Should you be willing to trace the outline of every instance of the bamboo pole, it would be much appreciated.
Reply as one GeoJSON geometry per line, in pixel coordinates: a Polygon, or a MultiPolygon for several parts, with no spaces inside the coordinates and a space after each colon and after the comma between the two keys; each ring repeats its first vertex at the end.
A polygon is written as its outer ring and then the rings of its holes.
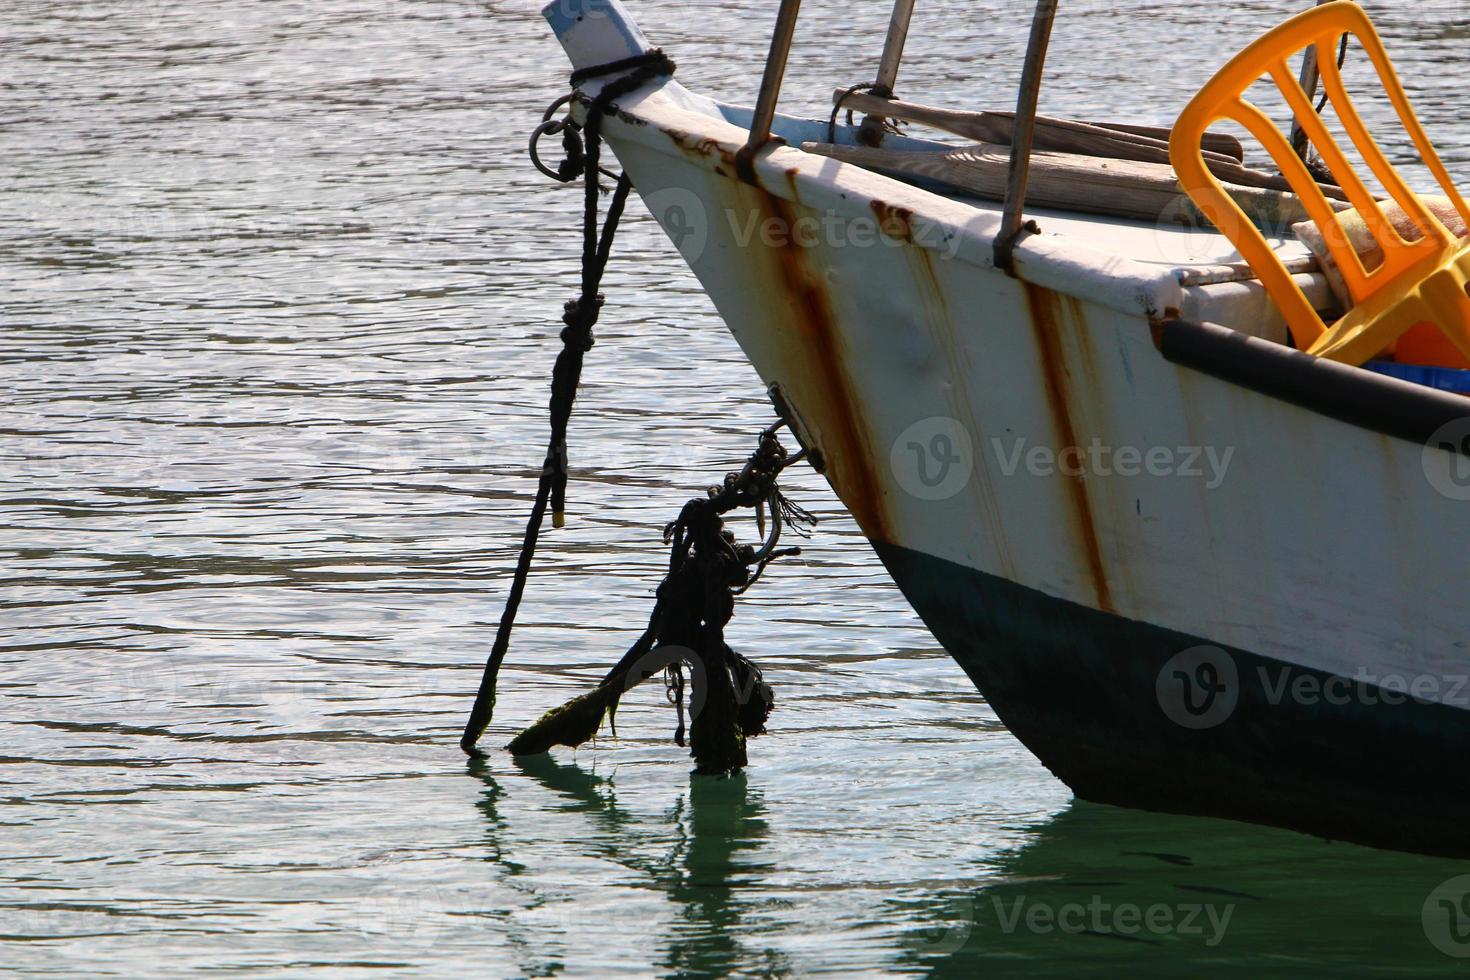
{"type": "MultiPolygon", "coordinates": [[[[887,34],[872,92],[882,97],[891,97],[894,93],[903,51],[916,0],[895,0],[887,34]]],[[[882,139],[884,117],[875,113],[870,113],[864,119],[857,136],[857,141],[865,145],[878,146],[882,139]]]]}
{"type": "MultiPolygon", "coordinates": [[[[1209,221],[1190,200],[1169,164],[1102,159],[1092,156],[1037,150],[1030,159],[1027,202],[1034,207],[1194,227],[1206,227],[1209,221]]],[[[903,150],[805,142],[801,149],[924,186],[992,201],[1003,200],[1008,190],[1009,146],[982,143],[942,150],[903,150]]],[[[1254,224],[1276,231],[1311,217],[1294,193],[1227,183],[1226,190],[1254,224]]],[[[1333,202],[1334,210],[1350,206],[1343,202],[1333,202]]]]}
{"type": "MultiPolygon", "coordinates": [[[[1299,80],[1302,88],[1306,93],[1309,101],[1315,99],[1320,77],[1316,45],[1312,44],[1305,49],[1299,80]]],[[[1309,153],[1309,140],[1304,127],[1299,119],[1294,117],[1290,137],[1291,145],[1299,157],[1306,163],[1309,153]]],[[[1320,6],[1332,0],[1316,0],[1316,5],[1320,6]]]]}
{"type": "Polygon", "coordinates": [[[995,266],[1009,273],[1013,271],[1014,248],[1021,234],[1026,190],[1041,82],[1058,0],[1038,0],[1034,15],[1022,77],[1018,93],[1014,139],[1011,149],[1005,206],[1000,233],[995,242],[995,266]]]}
{"type": "MultiPolygon", "coordinates": [[[[1167,162],[1170,130],[1140,126],[1124,127],[1051,118],[1037,115],[1034,149],[1068,152],[1092,152],[1096,155],[1167,162]]],[[[946,109],[881,97],[868,93],[837,90],[833,94],[834,104],[840,98],[844,105],[885,118],[910,120],[983,142],[1011,144],[1015,114],[1010,112],[978,112],[946,109]]],[[[1238,166],[1244,155],[1240,142],[1229,135],[1206,134],[1203,142],[1206,161],[1238,166]]]]}
{"type": "Polygon", "coordinates": [[[875,83],[875,91],[891,95],[895,86],[905,43],[916,0],[896,0],[892,14],[875,83]]]}
{"type": "Polygon", "coordinates": [[[800,0],[781,0],[777,20],[767,58],[757,101],[752,117],[748,141],[743,151],[747,158],[768,141],[797,22],[800,0]]]}

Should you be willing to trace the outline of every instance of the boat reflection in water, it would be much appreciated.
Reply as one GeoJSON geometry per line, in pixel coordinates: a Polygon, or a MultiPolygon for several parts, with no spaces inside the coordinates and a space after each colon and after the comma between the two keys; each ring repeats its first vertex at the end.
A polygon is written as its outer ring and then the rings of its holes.
{"type": "MultiPolygon", "coordinates": [[[[518,763],[520,774],[554,794],[552,808],[585,817],[581,838],[536,844],[498,815],[503,786],[482,767],[476,772],[486,787],[479,806],[490,821],[494,860],[514,876],[546,860],[565,861],[569,842],[580,860],[617,865],[630,872],[624,908],[605,903],[580,915],[607,915],[609,928],[643,930],[656,971],[674,975],[785,972],[813,962],[885,961],[898,973],[981,976],[1027,973],[1174,975],[1202,969],[1252,975],[1279,970],[1438,976],[1470,952],[1470,864],[1371,849],[1238,822],[1150,814],[1077,800],[1027,831],[1027,842],[1011,850],[956,853],[952,872],[941,878],[894,884],[888,870],[851,868],[841,885],[812,886],[779,856],[793,841],[772,835],[762,791],[744,778],[690,777],[687,791],[658,815],[620,803],[612,779],[540,755],[518,763]],[[832,910],[822,933],[793,940],[815,901],[832,910]]],[[[544,950],[552,937],[539,933],[526,949],[544,950]]]]}
{"type": "Polygon", "coordinates": [[[1389,853],[1231,821],[1182,818],[1077,801],[1035,830],[1035,839],[1000,861],[998,881],[920,897],[914,905],[894,903],[899,914],[926,917],[933,925],[908,951],[907,960],[925,973],[990,975],[1029,968],[1070,975],[1193,975],[1211,969],[1242,973],[1320,971],[1322,975],[1443,973],[1458,956],[1470,956],[1470,875],[1470,863],[1389,853]]]}
{"type": "MultiPolygon", "coordinates": [[[[753,959],[761,965],[759,972],[785,972],[791,968],[778,952],[753,950],[737,936],[754,928],[744,920],[749,903],[742,893],[756,893],[771,868],[758,857],[768,830],[761,790],[750,786],[744,773],[727,778],[690,777],[688,790],[661,817],[651,820],[619,805],[613,781],[574,764],[560,764],[546,754],[516,760],[519,771],[553,793],[571,809],[586,815],[588,826],[582,839],[585,857],[617,864],[635,873],[636,890],[660,889],[674,907],[673,923],[645,921],[649,942],[660,944],[659,972],[674,975],[727,975],[750,970],[753,959]]],[[[502,787],[478,760],[470,768],[487,786],[479,806],[489,819],[496,863],[515,874],[525,867],[501,845],[506,826],[497,809],[502,787]]],[[[641,912],[630,916],[612,912],[610,921],[649,919],[641,912]]],[[[559,841],[551,849],[564,852],[566,841],[559,841]]]]}

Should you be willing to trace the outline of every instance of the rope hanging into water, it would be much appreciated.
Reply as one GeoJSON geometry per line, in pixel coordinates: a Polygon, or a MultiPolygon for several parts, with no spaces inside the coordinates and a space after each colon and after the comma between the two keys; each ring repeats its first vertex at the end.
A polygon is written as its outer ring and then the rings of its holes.
{"type": "MultiPolygon", "coordinates": [[[[585,355],[595,343],[592,332],[605,299],[598,290],[632,182],[620,175],[600,231],[598,217],[600,134],[601,120],[614,101],[662,75],[673,75],[676,65],[657,48],[639,55],[572,73],[573,87],[589,79],[628,70],[628,74],[606,84],[588,107],[582,129],[580,160],[574,163],[572,151],[560,171],[570,174],[577,164],[585,180],[580,296],[566,303],[560,337],[564,345],[553,368],[549,409],[551,432],[546,456],[511,586],[477,695],[459,745],[469,754],[493,717],[497,677],[504,659],[548,504],[552,509],[554,526],[562,525],[567,477],[566,432],[585,355]]],[[[570,137],[564,134],[564,145],[571,145],[570,137]]],[[[569,126],[564,133],[576,134],[569,126]]]]}
{"type": "Polygon", "coordinates": [[[547,712],[507,746],[514,755],[538,754],[558,745],[577,747],[594,737],[606,717],[614,728],[618,701],[626,691],[664,670],[666,698],[679,711],[675,742],[685,746],[685,668],[690,669],[688,742],[698,773],[731,773],[747,765],[746,739],[762,734],[775,698],[758,667],[727,644],[723,633],[733,613],[735,598],[749,588],[774,559],[801,553],[799,548],[778,548],[783,527],[804,535],[816,518],[786,498],[777,484],[782,470],[805,457],[805,451],[790,455],[775,436],[781,422],[763,432],[758,447],[740,471],[728,473],[723,484],[685,503],[678,518],[664,528],[664,542],[670,545],[669,571],[656,592],[656,602],[645,631],[593,690],[547,712]],[[761,525],[769,517],[769,530],[761,546],[739,545],[722,516],[739,507],[754,507],[761,525]]]}

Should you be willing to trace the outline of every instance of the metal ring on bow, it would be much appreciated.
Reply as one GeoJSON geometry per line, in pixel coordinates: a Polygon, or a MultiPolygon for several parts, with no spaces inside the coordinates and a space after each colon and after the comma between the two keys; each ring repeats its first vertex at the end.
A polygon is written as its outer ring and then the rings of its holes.
{"type": "Polygon", "coordinates": [[[575,97],[575,93],[567,93],[551,103],[543,113],[543,122],[549,121],[559,108],[567,104],[575,97]]]}
{"type": "Polygon", "coordinates": [[[550,134],[554,135],[563,131],[568,124],[567,120],[553,120],[548,118],[535,128],[531,135],[529,143],[529,154],[534,165],[542,174],[556,181],[565,183],[575,179],[575,176],[565,176],[544,164],[538,154],[538,142],[543,135],[550,134]]]}

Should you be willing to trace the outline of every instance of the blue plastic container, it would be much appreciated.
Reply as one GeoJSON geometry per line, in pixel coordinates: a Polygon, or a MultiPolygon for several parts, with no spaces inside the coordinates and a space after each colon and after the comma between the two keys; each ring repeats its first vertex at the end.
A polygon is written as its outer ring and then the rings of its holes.
{"type": "Polygon", "coordinates": [[[1388,361],[1374,360],[1363,364],[1364,368],[1392,377],[1455,393],[1470,395],[1470,370],[1406,364],[1388,361]]]}

